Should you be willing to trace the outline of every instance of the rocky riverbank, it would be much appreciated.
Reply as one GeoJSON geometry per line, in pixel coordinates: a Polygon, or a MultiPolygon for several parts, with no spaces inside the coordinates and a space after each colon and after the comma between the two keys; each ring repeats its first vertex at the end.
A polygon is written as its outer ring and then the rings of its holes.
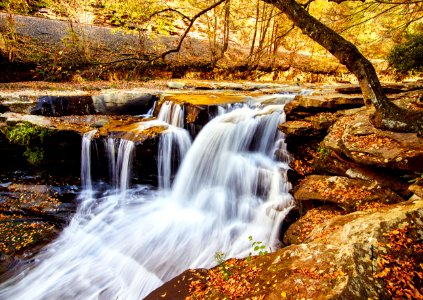
{"type": "MultiPolygon", "coordinates": [[[[147,299],[199,299],[210,297],[265,299],[335,299],[352,299],[398,297],[420,297],[422,293],[423,222],[422,177],[423,167],[423,138],[413,133],[397,133],[376,129],[371,122],[371,110],[366,109],[357,85],[295,85],[259,83],[176,81],[112,87],[92,84],[81,84],[78,89],[42,83],[23,85],[9,84],[0,90],[0,140],[3,169],[11,172],[3,174],[0,190],[0,234],[3,238],[0,261],[0,273],[17,267],[20,259],[30,257],[57,235],[75,210],[80,158],[82,135],[96,129],[97,150],[102,152],[103,137],[127,135],[136,145],[136,156],[133,181],[157,184],[156,164],[157,138],[164,129],[157,125],[147,128],[138,124],[157,112],[160,105],[169,101],[183,106],[186,112],[185,127],[195,134],[221,104],[247,103],[254,97],[267,104],[278,103],[277,95],[290,95],[305,90],[314,92],[311,96],[304,92],[285,106],[288,121],[279,126],[285,135],[292,158],[289,178],[293,185],[292,193],[297,203],[281,226],[281,248],[270,254],[255,256],[248,260],[230,260],[210,270],[189,270],[152,293],[147,299]],[[24,171],[20,177],[16,175],[16,167],[24,171]],[[56,180],[46,180],[54,172],[56,180]],[[56,179],[70,176],[63,183],[56,179]]],[[[422,110],[423,85],[419,83],[384,85],[392,100],[411,109],[422,110]]],[[[252,255],[259,253],[253,250],[257,243],[252,246],[252,255]]]]}

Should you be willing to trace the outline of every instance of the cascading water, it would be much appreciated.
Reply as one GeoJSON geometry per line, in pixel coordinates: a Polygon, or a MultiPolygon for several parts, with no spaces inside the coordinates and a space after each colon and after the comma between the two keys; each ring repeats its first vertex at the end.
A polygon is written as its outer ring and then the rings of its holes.
{"type": "Polygon", "coordinates": [[[172,177],[176,172],[177,168],[191,145],[191,138],[187,130],[183,129],[184,123],[184,111],[181,105],[167,101],[162,104],[158,117],[158,121],[163,121],[169,124],[168,129],[162,133],[159,143],[158,164],[159,187],[165,191],[170,189],[172,177]]]}
{"type": "MultiPolygon", "coordinates": [[[[275,148],[284,146],[282,135],[276,130],[283,113],[283,106],[273,106],[259,110],[244,107],[218,116],[207,124],[199,134],[187,153],[177,174],[172,189],[167,193],[159,193],[147,187],[139,186],[126,189],[126,193],[105,193],[99,197],[93,192],[81,194],[81,204],[71,222],[58,239],[45,248],[36,258],[34,264],[24,272],[0,286],[0,299],[141,299],[158,286],[188,268],[209,267],[213,265],[213,259],[215,251],[223,251],[229,256],[244,256],[248,254],[250,245],[248,239],[250,235],[270,246],[274,246],[280,222],[292,206],[292,199],[288,193],[289,187],[284,177],[288,168],[287,163],[274,161],[275,148]]],[[[83,156],[85,167],[89,164],[89,151],[83,156]]],[[[122,166],[130,163],[130,159],[122,159],[122,166]]],[[[125,148],[118,147],[118,156],[125,148]]],[[[90,185],[85,184],[85,189],[91,190],[90,185]]],[[[121,188],[127,187],[120,181],[121,188]]],[[[119,157],[114,165],[116,170],[119,157]]]]}
{"type": "Polygon", "coordinates": [[[178,127],[182,128],[184,124],[184,115],[183,106],[169,101],[165,101],[162,105],[158,116],[157,119],[165,122],[176,127],[178,127]]]}
{"type": "Polygon", "coordinates": [[[97,130],[93,130],[84,134],[84,135],[82,139],[81,156],[81,184],[84,190],[89,190],[92,188],[91,169],[90,156],[91,158],[91,141],[94,136],[97,132],[97,130]]]}
{"type": "Polygon", "coordinates": [[[170,189],[172,177],[175,173],[180,163],[186,154],[191,145],[191,138],[188,132],[184,129],[172,126],[170,126],[166,131],[162,133],[159,143],[158,168],[159,187],[166,191],[170,189]]]}
{"type": "Polygon", "coordinates": [[[117,140],[110,137],[106,140],[105,144],[109,161],[109,176],[112,187],[116,188],[125,193],[129,185],[129,178],[131,169],[131,165],[133,150],[135,146],[133,142],[129,140],[121,139],[117,140]],[[116,154],[116,148],[118,149],[116,154]]]}

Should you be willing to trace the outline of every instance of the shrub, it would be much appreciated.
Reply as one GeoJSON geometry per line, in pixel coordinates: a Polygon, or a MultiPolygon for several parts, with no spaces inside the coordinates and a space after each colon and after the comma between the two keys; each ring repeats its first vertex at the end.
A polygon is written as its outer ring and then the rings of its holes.
{"type": "Polygon", "coordinates": [[[398,44],[392,48],[388,56],[388,60],[391,66],[397,70],[401,72],[416,71],[423,71],[423,34],[418,34],[416,35],[410,35],[405,43],[398,44]]]}

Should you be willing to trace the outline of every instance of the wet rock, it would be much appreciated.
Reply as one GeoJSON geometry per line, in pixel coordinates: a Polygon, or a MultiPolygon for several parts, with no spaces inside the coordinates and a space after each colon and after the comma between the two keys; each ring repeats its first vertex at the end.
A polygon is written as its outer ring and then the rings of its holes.
{"type": "Polygon", "coordinates": [[[375,202],[384,204],[401,202],[403,199],[387,188],[383,188],[375,182],[367,181],[359,179],[354,179],[338,176],[311,175],[305,178],[296,188],[294,194],[294,198],[303,205],[307,205],[307,201],[326,203],[332,203],[347,211],[353,211],[362,209],[368,205],[375,203],[375,202]]]}
{"type": "MultiPolygon", "coordinates": [[[[252,258],[248,263],[248,267],[245,272],[253,269],[258,271],[258,276],[248,279],[248,286],[255,287],[244,298],[253,298],[278,300],[287,299],[390,299],[388,289],[391,285],[380,275],[384,271],[383,260],[387,258],[386,253],[393,250],[383,246],[390,242],[388,237],[404,231],[410,232],[409,237],[411,243],[421,243],[422,237],[423,201],[409,201],[381,208],[376,211],[362,211],[334,217],[316,226],[312,231],[306,243],[286,247],[269,254],[252,258]]],[[[221,298],[231,298],[216,286],[209,286],[209,278],[203,271],[194,276],[195,271],[183,273],[158,289],[145,299],[185,299],[188,295],[195,299],[193,292],[191,281],[197,281],[210,291],[206,295],[221,298]]],[[[418,259],[418,253],[413,253],[413,260],[418,259]]],[[[211,270],[218,274],[219,268],[211,270]]],[[[418,264],[413,266],[415,270],[419,268],[418,264]]],[[[392,276],[402,276],[398,273],[392,276]]]]}
{"type": "MultiPolygon", "coordinates": [[[[30,256],[37,252],[40,248],[50,241],[59,233],[61,229],[70,219],[76,208],[75,202],[77,189],[71,188],[65,188],[50,186],[50,185],[27,182],[28,183],[11,183],[5,186],[0,189],[0,252],[13,257],[20,257],[21,255],[30,256]],[[62,206],[65,200],[69,207],[62,207],[62,206]]],[[[40,179],[29,177],[24,181],[35,181],[40,179]]],[[[17,181],[17,178],[12,177],[11,180],[17,181]]]]}
{"type": "Polygon", "coordinates": [[[43,96],[38,99],[35,107],[31,111],[32,114],[38,115],[49,116],[53,116],[80,115],[84,115],[96,113],[95,112],[92,96],[43,96]]]}
{"type": "Polygon", "coordinates": [[[109,115],[109,114],[116,115],[142,115],[147,113],[152,108],[155,101],[158,100],[158,96],[154,94],[147,93],[133,92],[124,92],[120,93],[115,93],[96,95],[92,96],[94,106],[97,113],[109,115]]]}
{"type": "Polygon", "coordinates": [[[14,268],[18,263],[19,261],[13,257],[9,255],[5,255],[4,253],[0,252],[0,282],[4,282],[5,281],[12,276],[12,275],[7,273],[14,268]]]}
{"type": "Polygon", "coordinates": [[[92,161],[91,171],[94,180],[102,179],[106,182],[111,182],[109,166],[109,159],[110,153],[107,147],[107,138],[113,138],[116,147],[119,147],[121,140],[126,141],[132,141],[134,144],[134,149],[131,158],[131,183],[139,183],[157,185],[157,157],[159,141],[161,135],[167,128],[167,124],[154,121],[135,121],[131,118],[122,124],[118,122],[109,124],[100,130],[98,134],[94,138],[91,146],[95,151],[95,157],[92,161]]]}
{"type": "Polygon", "coordinates": [[[322,147],[332,150],[358,164],[394,169],[413,171],[419,171],[423,170],[423,138],[419,137],[414,133],[400,133],[381,130],[374,127],[370,122],[369,118],[370,112],[367,110],[352,110],[349,114],[339,119],[333,126],[330,132],[323,141],[322,147]]]}
{"type": "Polygon", "coordinates": [[[285,246],[289,245],[284,238],[286,236],[287,232],[291,226],[299,220],[301,216],[301,212],[299,208],[297,207],[293,207],[285,217],[282,222],[279,229],[279,239],[283,244],[285,246]]]}
{"type": "MultiPolygon", "coordinates": [[[[60,194],[50,186],[46,185],[32,184],[34,185],[16,184],[12,184],[7,187],[7,190],[3,192],[3,200],[0,204],[0,211],[9,215],[20,214],[32,215],[34,217],[42,217],[49,216],[49,218],[54,219],[54,215],[58,210],[61,203],[59,199],[60,194]]],[[[76,196],[73,192],[71,196],[76,196]]],[[[56,220],[60,223],[60,218],[56,220]]]]}

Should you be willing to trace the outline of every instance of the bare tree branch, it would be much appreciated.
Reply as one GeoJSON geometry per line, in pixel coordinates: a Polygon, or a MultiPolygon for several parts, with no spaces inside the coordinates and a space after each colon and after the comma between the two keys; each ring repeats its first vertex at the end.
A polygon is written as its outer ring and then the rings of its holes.
{"type": "Polygon", "coordinates": [[[152,13],[149,17],[144,20],[148,21],[146,20],[151,20],[153,17],[166,12],[173,12],[180,15],[184,19],[191,21],[191,18],[187,16],[181,12],[175,9],[171,8],[168,8],[152,13]]]}
{"type": "Polygon", "coordinates": [[[149,17],[151,18],[156,15],[169,11],[174,12],[180,15],[185,19],[189,21],[188,25],[180,39],[176,48],[168,50],[161,54],[152,56],[146,55],[145,54],[143,58],[134,56],[108,62],[99,62],[94,65],[108,65],[132,60],[137,61],[142,61],[146,63],[151,63],[159,59],[164,59],[168,54],[175,53],[179,52],[186,37],[197,19],[209,11],[215,8],[227,0],[220,0],[212,5],[202,10],[192,17],[187,16],[175,9],[169,8],[154,13],[149,17]]]}
{"type": "Polygon", "coordinates": [[[358,26],[367,22],[371,20],[376,18],[381,15],[399,6],[400,5],[394,5],[384,10],[377,14],[366,19],[362,21],[347,27],[347,28],[342,29],[340,32],[342,33],[354,27],[358,26]]]}
{"type": "Polygon", "coordinates": [[[188,26],[185,30],[181,38],[180,39],[178,44],[176,48],[172,49],[169,50],[165,52],[158,56],[158,58],[164,59],[168,54],[179,52],[182,46],[184,40],[197,19],[204,14],[213,9],[221,4],[227,0],[219,0],[219,1],[212,5],[204,9],[191,18],[190,17],[190,22],[188,26]]]}

